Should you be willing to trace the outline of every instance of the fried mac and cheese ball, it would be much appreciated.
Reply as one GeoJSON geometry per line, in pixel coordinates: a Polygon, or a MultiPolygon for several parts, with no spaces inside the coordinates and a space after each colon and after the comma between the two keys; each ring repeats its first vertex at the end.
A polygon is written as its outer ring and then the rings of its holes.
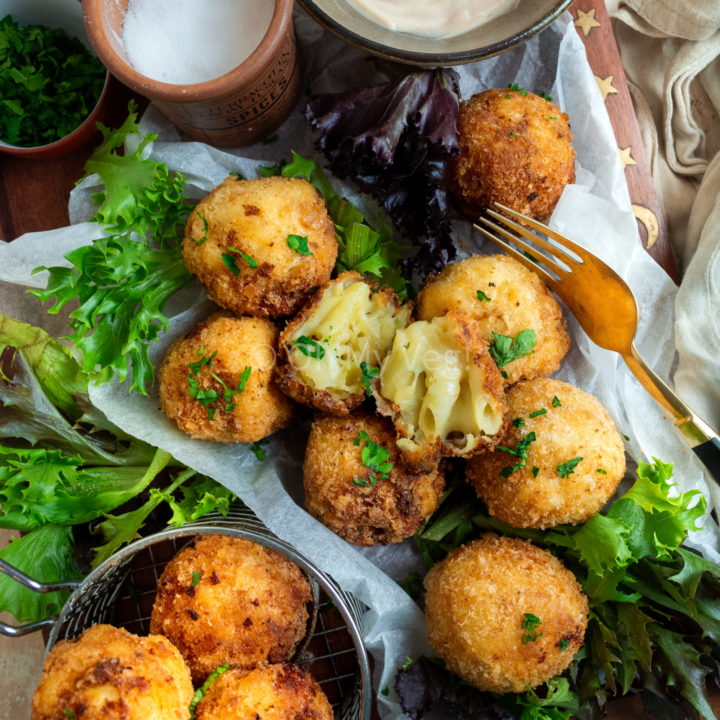
{"type": "Polygon", "coordinates": [[[574,576],[553,554],[526,541],[489,534],[452,551],[444,560],[434,566],[425,578],[427,627],[430,644],[452,671],[479,689],[497,693],[520,692],[536,687],[564,671],[582,645],[587,622],[588,602],[574,576]]]}
{"type": "Polygon", "coordinates": [[[363,379],[363,367],[376,369],[390,347],[396,330],[407,325],[409,314],[407,306],[401,305],[395,293],[388,287],[377,288],[374,283],[356,272],[347,271],[318,290],[310,301],[282,332],[279,339],[279,355],[281,364],[278,370],[278,383],[282,390],[299,402],[335,415],[345,415],[361,404],[366,395],[363,379]]]}
{"type": "Polygon", "coordinates": [[[334,225],[317,190],[305,180],[276,177],[240,181],[231,176],[200,201],[188,219],[183,244],[183,253],[188,270],[200,280],[210,297],[221,306],[235,313],[272,318],[291,315],[299,309],[312,289],[329,280],[338,249],[334,225]]]}
{"type": "Polygon", "coordinates": [[[196,720],[292,720],[333,720],[332,707],[321,688],[306,669],[287,663],[283,664],[262,665],[250,671],[234,667],[221,675],[209,688],[205,696],[198,704],[196,710],[196,720]]]}
{"type": "Polygon", "coordinates": [[[218,312],[199,324],[186,336],[176,341],[170,348],[159,370],[159,394],[163,412],[184,432],[195,438],[228,443],[257,441],[290,424],[294,416],[294,404],[274,383],[275,349],[277,345],[278,330],[272,322],[261,318],[235,317],[226,312],[218,312]]]}
{"type": "Polygon", "coordinates": [[[243,538],[220,535],[207,535],[196,538],[194,545],[183,549],[165,568],[160,579],[151,617],[150,632],[164,635],[179,649],[188,665],[195,683],[201,683],[218,665],[230,663],[242,668],[251,668],[263,662],[284,662],[290,659],[306,633],[308,617],[307,605],[312,599],[310,584],[300,568],[278,552],[243,538]]]}
{"type": "Polygon", "coordinates": [[[46,657],[41,678],[32,700],[31,720],[57,720],[68,717],[86,720],[187,720],[189,704],[194,693],[189,671],[180,653],[166,638],[154,635],[139,638],[123,629],[101,624],[90,628],[75,639],[58,641],[46,657]]]}
{"type": "Polygon", "coordinates": [[[475,95],[461,104],[458,119],[460,153],[453,163],[451,177],[452,192],[460,208],[471,218],[477,218],[483,210],[497,202],[542,221],[549,219],[565,186],[575,181],[575,156],[568,116],[553,103],[533,93],[511,89],[492,89],[475,95]]]}
{"type": "Polygon", "coordinates": [[[438,274],[427,279],[416,300],[416,314],[420,320],[428,320],[452,311],[462,311],[473,317],[480,326],[482,335],[489,343],[493,343],[493,334],[514,338],[523,331],[532,330],[535,336],[535,343],[530,354],[512,360],[502,367],[507,376],[506,383],[511,384],[523,378],[529,379],[549,375],[557,369],[571,346],[560,307],[538,276],[513,258],[505,255],[473,255],[463,260],[449,264],[438,274]]]}
{"type": "Polygon", "coordinates": [[[487,506],[490,514],[515,527],[549,528],[558,525],[583,523],[602,508],[615,492],[625,473],[625,460],[623,442],[608,413],[596,398],[564,382],[550,379],[538,379],[518,383],[509,390],[506,396],[508,424],[495,451],[481,453],[467,463],[467,477],[487,506]],[[511,455],[501,448],[515,450],[522,448],[520,455],[511,455]]]}
{"type": "Polygon", "coordinates": [[[444,316],[417,322],[397,331],[391,350],[383,362],[379,379],[373,389],[379,411],[393,420],[398,436],[397,445],[406,463],[422,471],[434,469],[440,456],[470,456],[492,441],[503,425],[503,380],[489,352],[478,323],[469,315],[453,311],[444,316]]]}
{"type": "Polygon", "coordinates": [[[314,421],[307,445],[303,470],[306,509],[348,542],[358,545],[398,542],[414,534],[422,525],[425,519],[437,508],[444,485],[443,472],[436,467],[426,474],[415,472],[404,463],[396,446],[394,428],[389,420],[367,412],[360,411],[344,417],[321,416],[314,421]]]}

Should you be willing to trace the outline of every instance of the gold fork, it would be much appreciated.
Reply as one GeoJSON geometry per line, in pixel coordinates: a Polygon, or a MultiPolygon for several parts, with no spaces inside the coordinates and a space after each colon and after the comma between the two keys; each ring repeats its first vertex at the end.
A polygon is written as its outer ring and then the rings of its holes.
{"type": "Polygon", "coordinates": [[[637,325],[637,306],[631,290],[621,277],[600,259],[571,240],[545,225],[502,205],[495,203],[509,218],[491,209],[480,220],[483,225],[472,225],[482,234],[537,274],[565,302],[591,340],[601,347],[618,352],[647,391],[665,410],[695,453],[710,471],[715,480],[720,483],[720,436],[701,418],[686,405],[675,393],[640,357],[633,343],[637,325]],[[549,254],[551,258],[539,252],[519,236],[530,240],[549,254]],[[528,226],[553,240],[553,244],[529,231],[528,226]],[[532,259],[516,249],[513,244],[531,255],[532,259]]]}

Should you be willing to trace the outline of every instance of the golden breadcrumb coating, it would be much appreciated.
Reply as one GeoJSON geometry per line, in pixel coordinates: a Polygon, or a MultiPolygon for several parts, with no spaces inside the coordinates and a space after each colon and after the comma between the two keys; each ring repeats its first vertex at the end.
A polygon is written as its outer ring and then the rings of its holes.
{"type": "Polygon", "coordinates": [[[567,668],[582,645],[587,622],[588,602],[574,576],[553,554],[523,540],[488,534],[453,551],[444,560],[434,566],[425,578],[427,629],[431,645],[452,671],[479,689],[496,693],[519,692],[536,687],[557,675],[567,668]]]}
{"type": "Polygon", "coordinates": [[[215,302],[239,315],[244,314],[270,318],[290,315],[297,311],[313,289],[329,280],[335,261],[338,248],[334,226],[323,200],[315,188],[305,180],[276,177],[240,180],[231,176],[200,201],[188,219],[183,244],[183,253],[188,270],[197,277],[215,302]],[[289,246],[288,237],[292,235],[307,239],[309,254],[301,254],[289,246]]]}
{"type": "Polygon", "coordinates": [[[489,89],[461,103],[458,120],[460,155],[453,161],[451,177],[452,192],[460,208],[473,220],[496,201],[541,221],[549,219],[565,186],[575,181],[575,156],[568,116],[553,103],[533,93],[509,89],[489,89]]]}
{"type": "Polygon", "coordinates": [[[85,720],[187,720],[188,706],[194,694],[189,671],[180,653],[166,638],[155,635],[140,638],[121,628],[100,624],[90,628],[77,638],[59,641],[46,657],[41,678],[32,700],[31,720],[65,720],[69,717],[85,720]]]}
{"type": "Polygon", "coordinates": [[[278,330],[272,322],[261,318],[235,317],[226,312],[218,312],[199,324],[185,337],[177,340],[170,348],[159,370],[159,394],[163,412],[184,432],[195,438],[228,443],[257,441],[290,424],[294,416],[294,403],[275,385],[274,378],[278,330]],[[213,392],[218,397],[210,403],[213,392]]]}
{"type": "Polygon", "coordinates": [[[362,383],[362,362],[377,369],[391,344],[397,329],[407,325],[410,312],[409,307],[401,304],[393,291],[387,287],[378,288],[374,282],[353,271],[346,271],[319,289],[296,317],[291,320],[279,336],[279,353],[278,384],[284,392],[299,402],[335,415],[346,415],[361,404],[366,396],[365,388],[362,383]],[[299,338],[310,338],[321,346],[309,356],[296,344],[299,338]]]}
{"type": "Polygon", "coordinates": [[[295,720],[333,720],[333,710],[323,691],[308,671],[299,666],[287,663],[260,666],[250,671],[235,667],[228,670],[212,683],[205,696],[196,707],[196,720],[295,720]]]}
{"type": "Polygon", "coordinates": [[[463,311],[474,318],[480,326],[482,335],[489,343],[493,342],[493,333],[513,337],[523,330],[532,329],[536,335],[536,344],[531,354],[511,361],[501,369],[507,374],[508,385],[519,380],[547,376],[559,368],[560,364],[571,345],[559,305],[537,275],[510,256],[502,255],[483,256],[473,255],[461,261],[449,264],[438,274],[427,279],[416,300],[416,313],[419,320],[429,320],[453,310],[463,311]]]}
{"type": "Polygon", "coordinates": [[[608,413],[596,398],[564,382],[550,379],[537,379],[518,383],[509,390],[506,396],[508,424],[496,450],[477,455],[467,464],[467,477],[487,506],[490,514],[515,527],[549,528],[558,525],[583,523],[602,508],[615,492],[625,473],[625,460],[623,442],[608,413]],[[524,467],[509,473],[505,468],[512,467],[519,459],[501,450],[500,446],[512,449],[532,432],[536,439],[529,443],[524,467]]]}
{"type": "Polygon", "coordinates": [[[503,381],[496,364],[488,353],[488,344],[482,337],[478,323],[466,313],[452,311],[429,322],[419,321],[397,331],[390,351],[382,363],[379,379],[372,384],[378,411],[392,419],[398,436],[397,445],[406,463],[419,471],[428,472],[436,467],[440,457],[459,456],[468,457],[477,452],[481,446],[493,443],[503,423],[503,381]]]}
{"type": "Polygon", "coordinates": [[[306,509],[341,537],[356,545],[398,542],[414,534],[437,507],[444,485],[443,471],[436,467],[426,474],[414,472],[403,461],[397,448],[392,422],[368,412],[360,411],[344,417],[319,417],[314,421],[307,445],[303,470],[306,509]],[[361,432],[366,433],[370,440],[389,452],[388,462],[393,463],[386,479],[363,464],[362,454],[369,441],[360,437],[361,432]]]}
{"type": "Polygon", "coordinates": [[[191,671],[194,683],[200,683],[219,665],[231,663],[247,669],[264,662],[282,662],[289,660],[306,633],[308,617],[307,605],[312,599],[310,585],[300,568],[278,552],[242,538],[219,535],[207,535],[196,538],[194,545],[184,549],[167,565],[160,579],[151,618],[150,631],[166,636],[181,652],[191,671]]]}

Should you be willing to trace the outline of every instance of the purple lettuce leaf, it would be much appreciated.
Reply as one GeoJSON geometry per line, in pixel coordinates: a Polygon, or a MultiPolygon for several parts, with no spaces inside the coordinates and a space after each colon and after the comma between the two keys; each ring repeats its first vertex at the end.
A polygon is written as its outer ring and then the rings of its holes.
{"type": "Polygon", "coordinates": [[[459,105],[457,74],[451,68],[414,72],[398,82],[390,82],[355,92],[315,95],[305,107],[305,115],[318,133],[317,146],[325,155],[333,172],[339,177],[353,179],[383,205],[395,223],[407,237],[424,239],[412,261],[413,267],[425,273],[436,270],[455,257],[456,251],[452,242],[448,193],[448,170],[450,158],[459,152],[457,137],[457,120],[459,105]]]}

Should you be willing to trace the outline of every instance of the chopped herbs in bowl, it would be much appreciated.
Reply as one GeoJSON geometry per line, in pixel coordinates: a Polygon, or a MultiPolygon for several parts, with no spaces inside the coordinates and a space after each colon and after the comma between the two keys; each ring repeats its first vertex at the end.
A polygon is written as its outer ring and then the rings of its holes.
{"type": "Polygon", "coordinates": [[[107,76],[106,69],[93,53],[77,38],[71,37],[62,29],[53,29],[40,25],[21,25],[9,14],[0,19],[0,142],[19,148],[32,148],[48,145],[64,138],[80,127],[91,114],[100,99],[107,76]]]}

